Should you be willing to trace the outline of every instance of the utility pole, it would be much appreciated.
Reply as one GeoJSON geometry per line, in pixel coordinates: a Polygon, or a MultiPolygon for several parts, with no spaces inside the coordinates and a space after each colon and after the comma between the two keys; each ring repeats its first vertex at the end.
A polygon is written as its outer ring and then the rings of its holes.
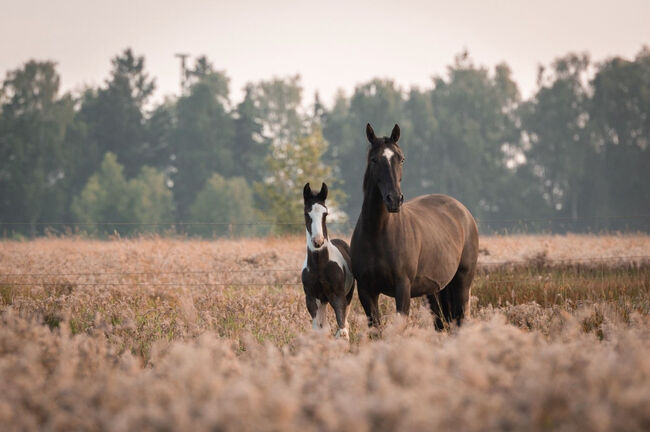
{"type": "Polygon", "coordinates": [[[174,56],[180,59],[180,63],[181,70],[180,81],[181,97],[186,93],[187,85],[187,76],[186,59],[191,55],[184,53],[178,53],[174,56]]]}

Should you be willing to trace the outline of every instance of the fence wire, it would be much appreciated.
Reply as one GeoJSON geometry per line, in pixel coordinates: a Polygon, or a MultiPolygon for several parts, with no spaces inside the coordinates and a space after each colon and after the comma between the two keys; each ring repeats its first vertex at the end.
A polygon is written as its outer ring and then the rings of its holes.
{"type": "MultiPolygon", "coordinates": [[[[304,225],[304,221],[286,222],[280,222],[269,220],[257,220],[255,221],[236,222],[218,221],[176,221],[154,222],[105,221],[85,222],[36,222],[14,221],[0,221],[0,226],[23,226],[27,225],[42,226],[67,226],[71,227],[82,226],[101,226],[105,225],[118,226],[176,226],[180,227],[191,226],[279,226],[304,225]]],[[[569,221],[571,222],[601,220],[645,220],[650,221],[650,214],[639,214],[637,215],[615,216],[580,216],[575,218],[570,216],[563,216],[539,218],[476,218],[477,223],[518,223],[554,221],[569,221]]],[[[342,222],[328,221],[328,225],[348,225],[350,221],[342,222]]]]}

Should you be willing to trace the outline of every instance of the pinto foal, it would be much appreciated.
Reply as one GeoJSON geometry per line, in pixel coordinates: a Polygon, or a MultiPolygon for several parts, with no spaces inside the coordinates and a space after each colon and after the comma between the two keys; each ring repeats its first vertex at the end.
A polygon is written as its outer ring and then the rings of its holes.
{"type": "Polygon", "coordinates": [[[328,212],[325,202],[328,192],[327,185],[323,183],[320,191],[316,194],[312,192],[308,182],[303,191],[306,232],[307,252],[302,270],[302,282],[306,297],[307,308],[312,318],[312,325],[314,330],[328,331],[327,310],[328,303],[332,306],[335,312],[338,329],[336,336],[349,339],[347,316],[354,289],[354,278],[351,270],[350,249],[345,241],[338,239],[329,240],[327,232],[326,219],[328,212]]]}

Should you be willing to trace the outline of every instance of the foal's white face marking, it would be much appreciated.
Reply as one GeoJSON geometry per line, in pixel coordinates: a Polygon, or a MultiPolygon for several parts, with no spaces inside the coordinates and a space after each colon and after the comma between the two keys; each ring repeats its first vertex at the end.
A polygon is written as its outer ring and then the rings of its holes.
{"type": "Polygon", "coordinates": [[[307,245],[310,250],[317,250],[322,248],[327,243],[327,239],[324,236],[322,220],[323,222],[323,217],[328,211],[326,207],[320,204],[313,204],[309,214],[311,221],[311,239],[310,236],[309,230],[307,230],[307,245]],[[315,241],[323,242],[320,247],[315,247],[315,241]]]}
{"type": "Polygon", "coordinates": [[[387,159],[390,167],[391,160],[394,154],[394,153],[391,149],[387,148],[385,148],[383,152],[383,156],[387,159]]]}

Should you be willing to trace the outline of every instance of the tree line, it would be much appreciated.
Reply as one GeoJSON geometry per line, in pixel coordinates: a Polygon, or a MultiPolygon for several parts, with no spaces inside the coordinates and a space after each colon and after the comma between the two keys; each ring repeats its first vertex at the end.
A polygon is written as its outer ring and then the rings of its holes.
{"type": "Polygon", "coordinates": [[[428,193],[446,193],[461,200],[480,221],[482,232],[525,229],[529,231],[650,230],[650,49],[644,46],[633,60],[616,57],[593,63],[587,54],[570,53],[539,69],[536,92],[524,100],[505,63],[490,69],[475,65],[467,53],[458,54],[444,76],[433,76],[431,87],[403,89],[390,79],[375,79],[357,86],[350,97],[340,91],[331,107],[322,104],[318,96],[304,97],[299,75],[246,84],[241,102],[232,102],[228,75],[200,56],[187,72],[187,89],[180,95],[151,105],[155,82],[146,69],[145,59],[128,49],[112,58],[110,75],[102,85],[74,93],[62,93],[55,62],[32,60],[7,73],[0,92],[0,232],[4,235],[39,235],[52,231],[79,231],[98,235],[172,231],[200,235],[258,235],[270,232],[301,231],[301,186],[306,182],[328,182],[343,231],[353,225],[361,207],[361,184],[367,148],[363,130],[369,121],[377,132],[388,133],[395,122],[400,124],[406,161],[402,186],[406,198],[428,193]]]}

